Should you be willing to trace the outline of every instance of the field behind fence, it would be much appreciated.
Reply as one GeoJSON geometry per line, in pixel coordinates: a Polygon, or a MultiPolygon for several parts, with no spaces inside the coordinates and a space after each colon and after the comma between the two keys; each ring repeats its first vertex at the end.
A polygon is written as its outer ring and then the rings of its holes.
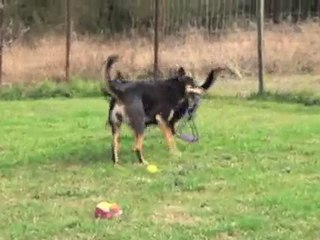
{"type": "MultiPolygon", "coordinates": [[[[227,63],[237,66],[246,77],[255,79],[258,71],[257,60],[257,0],[159,0],[159,70],[164,76],[178,65],[182,65],[196,76],[202,77],[214,65],[227,63]]],[[[154,56],[153,42],[154,34],[154,19],[155,8],[154,1],[144,0],[120,0],[98,1],[70,0],[70,27],[71,31],[70,66],[70,78],[99,79],[103,60],[110,54],[117,53],[122,57],[120,67],[125,74],[134,78],[140,78],[152,76],[154,56]]],[[[57,81],[65,80],[66,64],[66,31],[68,24],[66,12],[68,0],[44,1],[19,0],[5,2],[3,28],[3,83],[36,82],[47,79],[57,81]]],[[[320,0],[265,0],[264,38],[265,46],[265,70],[267,74],[281,75],[310,74],[320,74],[320,0]]],[[[317,77],[312,79],[307,90],[319,86],[317,77]]]]}

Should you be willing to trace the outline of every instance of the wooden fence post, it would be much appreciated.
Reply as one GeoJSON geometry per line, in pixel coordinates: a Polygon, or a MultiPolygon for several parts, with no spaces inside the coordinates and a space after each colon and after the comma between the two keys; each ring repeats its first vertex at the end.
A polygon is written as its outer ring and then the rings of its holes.
{"type": "Polygon", "coordinates": [[[259,85],[258,92],[259,94],[263,94],[264,90],[264,26],[263,28],[264,22],[264,0],[258,0],[257,15],[257,24],[258,32],[257,30],[258,36],[258,59],[259,75],[258,73],[259,79],[259,85]]]}
{"type": "Polygon", "coordinates": [[[155,10],[154,14],[155,20],[154,18],[155,23],[154,28],[154,80],[157,80],[158,74],[158,59],[159,41],[158,37],[159,25],[159,0],[155,0],[155,10]]]}
{"type": "Polygon", "coordinates": [[[317,11],[317,15],[319,23],[320,21],[320,0],[318,0],[317,11]]]}
{"type": "Polygon", "coordinates": [[[70,3],[71,0],[64,0],[66,1],[65,12],[65,21],[66,27],[65,31],[66,37],[66,42],[65,61],[65,80],[68,81],[69,81],[70,75],[70,57],[71,39],[71,24],[70,3]]]}

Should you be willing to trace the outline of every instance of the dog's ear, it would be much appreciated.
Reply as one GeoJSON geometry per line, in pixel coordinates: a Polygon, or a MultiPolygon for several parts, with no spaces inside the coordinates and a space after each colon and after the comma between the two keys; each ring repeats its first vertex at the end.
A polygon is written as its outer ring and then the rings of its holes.
{"type": "Polygon", "coordinates": [[[177,72],[179,77],[185,76],[186,74],[186,73],[183,67],[180,67],[177,72]]]}

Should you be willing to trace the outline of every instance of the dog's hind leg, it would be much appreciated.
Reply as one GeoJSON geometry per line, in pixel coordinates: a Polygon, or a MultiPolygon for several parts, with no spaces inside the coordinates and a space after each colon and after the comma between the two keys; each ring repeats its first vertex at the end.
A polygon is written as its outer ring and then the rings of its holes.
{"type": "Polygon", "coordinates": [[[128,115],[130,123],[130,125],[135,135],[135,144],[133,150],[136,154],[140,163],[143,164],[149,164],[145,160],[142,153],[144,137],[145,123],[145,114],[143,108],[143,106],[141,100],[132,100],[126,107],[126,111],[128,115]]]}
{"type": "Polygon", "coordinates": [[[112,139],[111,150],[112,160],[114,164],[117,164],[119,160],[118,154],[120,150],[120,129],[122,124],[124,113],[123,109],[124,109],[121,105],[117,104],[115,99],[113,97],[110,102],[109,111],[109,118],[107,124],[109,124],[111,128],[112,134],[112,139]]]}
{"type": "Polygon", "coordinates": [[[171,152],[175,154],[180,156],[181,154],[177,147],[174,139],[172,130],[166,123],[160,115],[158,115],[157,114],[156,119],[158,123],[159,127],[163,133],[166,140],[169,148],[171,152]]]}
{"type": "Polygon", "coordinates": [[[117,164],[119,160],[118,154],[120,150],[120,129],[121,125],[120,124],[116,125],[117,124],[113,124],[111,125],[112,131],[112,160],[114,164],[117,164]]]}
{"type": "Polygon", "coordinates": [[[136,134],[135,139],[135,146],[134,150],[138,158],[140,163],[146,165],[149,163],[146,161],[145,160],[142,153],[143,146],[144,136],[143,134],[136,134]]]}

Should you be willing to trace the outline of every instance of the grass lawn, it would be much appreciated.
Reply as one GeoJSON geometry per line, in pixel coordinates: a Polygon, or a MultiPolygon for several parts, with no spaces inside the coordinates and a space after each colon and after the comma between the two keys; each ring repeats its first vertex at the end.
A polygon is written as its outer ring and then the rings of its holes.
{"type": "Polygon", "coordinates": [[[133,164],[137,161],[131,151],[133,139],[129,128],[124,128],[122,134],[121,168],[114,168],[111,163],[109,147],[110,143],[110,132],[105,126],[107,103],[102,99],[84,99],[62,100],[49,100],[10,102],[0,102],[0,239],[106,239],[110,240],[167,239],[298,239],[320,239],[320,108],[299,105],[224,99],[205,100],[200,108],[197,120],[201,137],[201,144],[190,145],[177,141],[183,157],[179,158],[170,155],[160,131],[156,127],[148,130],[145,145],[145,156],[148,161],[155,164],[162,170],[159,174],[150,175],[143,167],[133,164]],[[94,206],[101,200],[115,201],[123,207],[124,213],[120,219],[97,221],[93,219],[94,206]]]}

